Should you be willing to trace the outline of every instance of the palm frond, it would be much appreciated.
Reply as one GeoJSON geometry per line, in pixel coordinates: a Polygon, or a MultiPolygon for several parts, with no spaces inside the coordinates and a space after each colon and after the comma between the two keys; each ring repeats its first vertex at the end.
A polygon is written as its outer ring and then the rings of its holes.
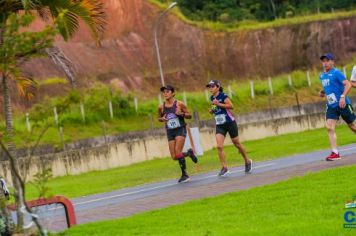
{"type": "Polygon", "coordinates": [[[81,1],[77,1],[78,7],[78,11],[74,12],[83,20],[88,25],[91,30],[93,37],[97,39],[100,39],[105,29],[106,21],[106,15],[104,11],[103,3],[97,0],[79,0],[81,1]],[[86,14],[81,14],[82,12],[86,14]]]}
{"type": "Polygon", "coordinates": [[[31,100],[34,96],[34,89],[35,89],[37,84],[32,78],[23,76],[24,75],[18,75],[14,78],[16,81],[16,83],[17,89],[20,95],[28,100],[31,100]]]}
{"type": "Polygon", "coordinates": [[[40,5],[40,1],[38,0],[21,0],[22,5],[23,9],[24,10],[28,11],[36,8],[40,5]]]}
{"type": "Polygon", "coordinates": [[[50,12],[48,7],[39,7],[37,8],[36,9],[36,10],[38,14],[41,18],[42,19],[45,21],[49,20],[50,16],[50,12]]]}
{"type": "Polygon", "coordinates": [[[65,40],[67,40],[72,37],[79,27],[79,23],[77,15],[73,14],[72,12],[67,9],[60,11],[55,21],[58,27],[60,33],[65,40]]]}
{"type": "Polygon", "coordinates": [[[99,41],[104,31],[106,24],[106,15],[104,11],[103,3],[98,0],[63,0],[57,1],[45,0],[41,0],[42,5],[49,7],[51,14],[53,18],[57,19],[60,29],[60,31],[64,39],[67,39],[73,36],[74,32],[78,29],[79,25],[79,19],[83,20],[90,30],[92,34],[93,38],[99,41]]]}
{"type": "Polygon", "coordinates": [[[42,18],[46,19],[50,16],[55,19],[62,37],[66,40],[73,36],[79,27],[79,19],[83,20],[90,30],[94,39],[98,42],[101,38],[106,25],[106,16],[104,9],[103,2],[99,0],[0,0],[0,23],[5,22],[8,16],[12,13],[16,13],[22,10],[35,10],[42,18]]]}
{"type": "Polygon", "coordinates": [[[0,1],[0,25],[5,23],[8,17],[11,13],[15,12],[15,13],[23,9],[22,3],[20,1],[16,0],[3,0],[5,1],[0,1]]]}

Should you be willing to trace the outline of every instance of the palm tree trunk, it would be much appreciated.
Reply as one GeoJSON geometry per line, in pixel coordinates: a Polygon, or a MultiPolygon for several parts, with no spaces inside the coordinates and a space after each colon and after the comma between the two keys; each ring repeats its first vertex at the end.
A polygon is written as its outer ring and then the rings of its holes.
{"type": "MultiPolygon", "coordinates": [[[[7,82],[7,78],[5,72],[0,72],[1,77],[0,77],[2,85],[3,94],[4,102],[4,110],[6,126],[8,141],[9,139],[8,145],[8,149],[11,154],[14,154],[15,148],[13,141],[13,120],[11,103],[11,99],[9,91],[9,87],[7,82]]],[[[14,194],[15,198],[16,206],[17,223],[18,229],[22,230],[23,225],[24,221],[23,215],[20,209],[23,203],[22,195],[23,196],[21,187],[16,175],[12,169],[18,169],[16,160],[15,160],[13,168],[11,168],[11,173],[14,190],[14,194]]],[[[3,44],[5,27],[0,27],[0,48],[3,44]]]]}
{"type": "Polygon", "coordinates": [[[9,92],[9,86],[8,88],[7,78],[5,74],[2,74],[2,85],[3,89],[4,105],[4,110],[6,126],[7,135],[9,139],[9,147],[7,148],[14,150],[13,137],[13,118],[12,113],[11,100],[9,92]]]}
{"type": "MultiPolygon", "coordinates": [[[[0,46],[2,46],[4,38],[5,27],[0,27],[0,46]]],[[[1,20],[0,22],[2,22],[1,20]]]]}
{"type": "MultiPolygon", "coordinates": [[[[9,87],[7,82],[7,78],[5,74],[3,73],[1,77],[2,77],[2,83],[4,103],[4,110],[6,126],[8,140],[8,149],[12,156],[14,156],[15,150],[15,146],[13,142],[13,120],[11,103],[11,99],[9,91],[9,87]]],[[[20,210],[21,207],[23,203],[22,194],[22,190],[18,179],[17,178],[12,168],[11,170],[12,180],[14,188],[14,194],[17,208],[16,211],[17,219],[17,223],[18,229],[20,229],[21,230],[24,223],[23,214],[20,210]]],[[[15,169],[18,170],[18,167],[16,159],[15,159],[13,164],[15,169]]]]}

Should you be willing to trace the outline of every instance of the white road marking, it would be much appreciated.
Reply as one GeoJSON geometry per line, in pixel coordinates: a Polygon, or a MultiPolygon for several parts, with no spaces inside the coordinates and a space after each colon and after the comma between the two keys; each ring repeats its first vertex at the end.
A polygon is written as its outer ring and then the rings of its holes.
{"type": "MultiPolygon", "coordinates": [[[[149,188],[147,188],[139,190],[111,196],[99,198],[82,202],[74,203],[73,204],[74,206],[83,205],[90,203],[106,200],[135,194],[143,192],[147,192],[150,191],[164,188],[176,185],[179,183],[170,183],[172,184],[167,184],[149,188]]],[[[276,164],[273,163],[268,163],[270,164],[259,165],[255,167],[253,167],[253,169],[257,169],[266,167],[271,166],[276,164]]],[[[210,176],[202,177],[203,178],[193,179],[196,181],[212,178],[216,178],[218,176],[216,175],[208,175],[210,176]]],[[[230,171],[230,173],[235,173],[242,172],[245,170],[243,169],[238,169],[240,170],[230,171]]],[[[56,210],[63,207],[55,207],[53,208],[47,210],[56,210]]]]}
{"type": "Polygon", "coordinates": [[[76,206],[99,201],[111,199],[124,196],[130,195],[143,192],[159,189],[172,186],[177,185],[177,183],[171,183],[173,184],[168,184],[154,187],[146,189],[139,190],[126,193],[116,195],[105,197],[100,198],[86,201],[78,203],[72,204],[76,206]]]}
{"type": "MultiPolygon", "coordinates": [[[[252,170],[255,169],[263,168],[269,166],[275,165],[275,163],[268,163],[270,164],[266,164],[257,166],[253,166],[252,169],[252,170]]],[[[240,169],[242,170],[231,171],[231,173],[245,172],[244,171],[244,169],[240,169]]]]}
{"type": "MultiPolygon", "coordinates": [[[[273,163],[269,163],[271,164],[267,164],[256,166],[257,167],[253,166],[253,169],[257,169],[269,166],[276,165],[273,163]]],[[[201,180],[210,178],[217,177],[217,175],[211,175],[204,177],[203,177],[196,180],[201,180]]],[[[244,172],[244,169],[238,169],[240,170],[231,171],[229,170],[228,174],[242,172],[244,172]]]]}
{"type": "MultiPolygon", "coordinates": [[[[138,194],[136,193],[146,192],[150,191],[164,188],[172,186],[177,185],[177,183],[172,183],[170,184],[162,185],[154,187],[148,188],[143,189],[139,190],[116,195],[105,197],[95,199],[77,203],[73,204],[73,205],[77,206],[100,201],[105,200],[121,197],[129,195],[138,194]]],[[[197,181],[215,177],[215,178],[218,176],[214,175],[209,175],[211,176],[201,177],[203,178],[194,179],[197,181]]],[[[275,164],[271,163],[270,164],[260,165],[253,168],[255,169],[262,168],[273,165],[275,164]]],[[[240,169],[242,170],[231,171],[230,173],[234,173],[243,172],[244,170],[240,169]]]]}
{"type": "MultiPolygon", "coordinates": [[[[125,193],[106,197],[99,198],[82,202],[72,204],[75,206],[82,205],[86,204],[100,201],[105,200],[131,195],[143,192],[147,192],[150,191],[164,188],[176,185],[179,183],[170,183],[172,184],[167,184],[149,188],[139,190],[125,193]]],[[[257,169],[275,165],[278,164],[278,160],[276,160],[271,163],[270,163],[262,165],[254,166],[253,169],[257,169]]],[[[202,177],[194,180],[198,181],[211,178],[215,178],[218,176],[216,175],[210,175],[208,176],[202,177]]],[[[356,146],[348,148],[340,149],[340,151],[345,151],[352,150],[356,149],[356,146]]],[[[233,173],[244,172],[244,169],[237,169],[239,170],[230,171],[229,174],[233,173]]],[[[56,210],[64,207],[55,207],[53,208],[47,210],[56,210]]]]}
{"type": "Polygon", "coordinates": [[[340,151],[344,151],[356,149],[356,147],[350,147],[352,148],[340,149],[340,151]]]}

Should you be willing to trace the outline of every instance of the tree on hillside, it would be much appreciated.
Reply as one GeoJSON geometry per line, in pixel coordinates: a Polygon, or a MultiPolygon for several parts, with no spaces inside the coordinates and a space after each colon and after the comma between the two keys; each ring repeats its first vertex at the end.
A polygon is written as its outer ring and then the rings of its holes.
{"type": "Polygon", "coordinates": [[[335,9],[354,9],[356,5],[355,0],[275,0],[177,0],[182,13],[191,19],[201,21],[201,20],[220,21],[224,22],[227,17],[232,21],[238,21],[248,19],[255,19],[260,21],[273,20],[277,18],[282,18],[294,15],[300,15],[323,12],[329,12],[335,9]]]}
{"type": "MultiPolygon", "coordinates": [[[[20,174],[18,169],[16,168],[15,159],[6,147],[0,138],[0,147],[8,157],[10,161],[10,167],[13,174],[17,180],[19,184],[19,188],[21,193],[20,197],[23,201],[20,208],[21,212],[25,213],[30,217],[31,221],[25,228],[32,230],[33,223],[35,224],[41,236],[48,236],[47,231],[42,225],[39,220],[38,215],[34,213],[30,207],[27,204],[25,200],[25,179],[20,174]]],[[[8,211],[6,202],[9,200],[9,195],[8,190],[6,187],[6,183],[2,179],[2,189],[0,189],[0,213],[1,211],[0,220],[0,235],[11,235],[18,230],[14,230],[14,229],[10,213],[8,211]]],[[[36,187],[38,187],[40,198],[45,197],[48,190],[48,188],[46,185],[48,178],[51,178],[51,171],[47,169],[40,172],[35,175],[35,179],[36,187]]],[[[37,146],[39,141],[46,130],[44,129],[38,139],[35,147],[37,146]]],[[[31,159],[32,153],[29,156],[31,159]]],[[[26,162],[29,164],[30,160],[26,162]]],[[[28,164],[26,169],[28,171],[28,164]]]]}
{"type": "MultiPolygon", "coordinates": [[[[4,30],[2,36],[2,40],[0,48],[0,75],[2,79],[2,84],[4,100],[4,110],[7,115],[6,117],[6,121],[9,125],[8,130],[12,130],[12,110],[10,100],[10,83],[8,82],[14,81],[17,86],[17,89],[20,95],[28,99],[32,98],[31,88],[33,88],[35,83],[32,78],[29,78],[22,75],[21,71],[18,67],[19,60],[23,61],[31,57],[38,55],[46,48],[51,46],[55,35],[57,31],[52,27],[48,26],[40,32],[29,32],[25,31],[19,32],[21,28],[27,27],[33,21],[34,17],[28,14],[20,15],[13,14],[9,16],[8,20],[5,24],[4,30]]],[[[16,201],[19,206],[23,204],[22,197],[22,190],[19,184],[19,179],[15,174],[14,170],[17,169],[17,164],[10,157],[11,165],[12,180],[14,184],[16,201]]],[[[9,149],[14,149],[10,136],[6,138],[9,140],[9,149]]]]}
{"type": "MultiPolygon", "coordinates": [[[[34,38],[33,41],[39,43],[37,48],[26,48],[25,52],[19,53],[12,50],[5,49],[5,36],[10,27],[7,23],[11,15],[25,12],[37,15],[48,21],[51,20],[64,40],[70,39],[78,29],[80,20],[86,23],[90,30],[94,39],[98,44],[105,25],[105,14],[103,10],[103,3],[99,0],[7,0],[0,0],[0,50],[5,53],[0,56],[1,63],[0,76],[4,105],[4,109],[9,153],[14,156],[13,131],[13,121],[11,105],[11,99],[9,87],[11,82],[15,82],[19,90],[22,95],[31,96],[28,90],[34,85],[33,80],[23,77],[17,67],[19,62],[28,58],[41,50],[41,43],[34,38]],[[13,58],[11,69],[7,66],[8,61],[6,57],[11,51],[13,58]]],[[[12,178],[15,191],[15,195],[16,203],[18,207],[22,204],[21,197],[20,186],[12,170],[12,178]]],[[[23,222],[23,218],[19,209],[17,210],[18,226],[22,228],[23,222]]],[[[23,46],[19,40],[19,49],[23,46]]]]}

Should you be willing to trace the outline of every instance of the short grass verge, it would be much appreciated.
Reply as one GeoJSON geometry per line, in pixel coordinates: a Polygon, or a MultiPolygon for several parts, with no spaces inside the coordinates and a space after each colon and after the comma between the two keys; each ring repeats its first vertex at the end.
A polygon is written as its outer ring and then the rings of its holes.
{"type": "Polygon", "coordinates": [[[356,194],[356,166],[348,166],[305,175],[304,177],[297,177],[274,184],[255,188],[248,190],[225,194],[221,196],[197,200],[164,209],[156,210],[122,219],[99,222],[76,226],[60,235],[166,235],[249,235],[334,235],[355,235],[356,229],[344,229],[344,204],[356,194]]]}

